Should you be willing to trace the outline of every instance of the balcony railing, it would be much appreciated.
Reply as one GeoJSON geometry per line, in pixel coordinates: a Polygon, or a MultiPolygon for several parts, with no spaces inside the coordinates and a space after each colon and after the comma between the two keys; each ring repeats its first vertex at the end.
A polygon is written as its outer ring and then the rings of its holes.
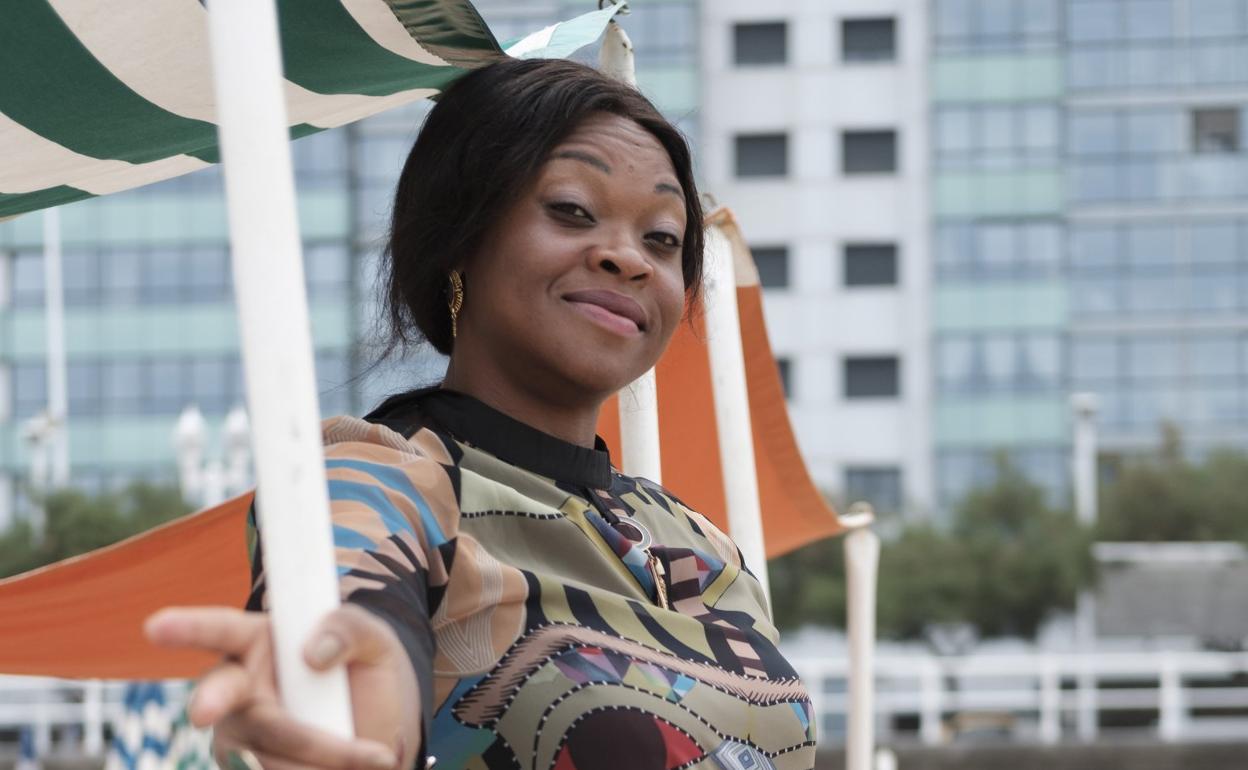
{"type": "MultiPolygon", "coordinates": [[[[1140,653],[975,655],[962,657],[884,656],[876,658],[876,698],[877,732],[881,743],[914,740],[931,746],[963,739],[1057,743],[1065,739],[1088,740],[1132,736],[1166,741],[1240,739],[1248,733],[1248,653],[1152,652],[1140,653]]],[[[848,704],[846,661],[841,656],[793,661],[811,692],[823,744],[843,739],[848,704]]]]}

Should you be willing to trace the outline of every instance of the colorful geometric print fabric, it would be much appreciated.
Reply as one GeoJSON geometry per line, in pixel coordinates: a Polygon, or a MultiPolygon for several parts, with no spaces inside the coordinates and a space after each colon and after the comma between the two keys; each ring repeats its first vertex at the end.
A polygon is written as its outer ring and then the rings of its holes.
{"type": "MultiPolygon", "coordinates": [[[[368,419],[337,417],[323,426],[342,596],[377,613],[393,625],[412,657],[426,700],[426,751],[444,768],[551,770],[806,769],[814,766],[815,738],[808,693],[779,651],[759,585],[727,537],[659,486],[612,471],[606,451],[576,447],[527,427],[466,396],[432,389],[392,399],[368,419]]],[[[258,552],[251,607],[262,606],[263,572],[258,552]]]]}

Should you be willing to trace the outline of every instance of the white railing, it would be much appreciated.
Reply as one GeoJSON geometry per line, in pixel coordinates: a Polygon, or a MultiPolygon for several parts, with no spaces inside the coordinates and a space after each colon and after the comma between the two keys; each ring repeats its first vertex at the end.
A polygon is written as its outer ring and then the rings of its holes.
{"type": "MultiPolygon", "coordinates": [[[[1248,653],[1156,652],[1138,653],[972,655],[961,657],[939,657],[921,654],[904,657],[884,655],[876,658],[876,711],[879,742],[916,740],[936,746],[970,733],[990,731],[999,739],[1055,743],[1069,738],[1089,739],[1134,734],[1164,741],[1242,739],[1248,736],[1248,653]]],[[[805,658],[792,660],[812,695],[821,743],[843,741],[848,702],[847,663],[841,656],[823,659],[805,658]]]]}
{"type": "MultiPolygon", "coordinates": [[[[32,728],[37,756],[46,756],[57,751],[99,757],[105,753],[105,727],[116,723],[123,711],[123,701],[126,683],[114,682],[63,680],[35,677],[0,676],[0,730],[7,731],[24,728],[32,728]]],[[[178,702],[185,698],[188,688],[184,682],[167,682],[165,688],[167,697],[178,702]]]]}
{"type": "MultiPolygon", "coordinates": [[[[879,743],[914,740],[936,746],[972,732],[991,730],[1001,739],[1053,743],[1075,738],[1087,740],[1131,733],[1164,741],[1242,739],[1248,735],[1248,653],[1155,652],[1139,653],[973,655],[957,657],[879,655],[876,659],[876,708],[879,743]]],[[[40,757],[55,746],[92,756],[102,756],[104,728],[121,714],[124,683],[0,676],[0,731],[32,726],[40,757]],[[65,736],[73,736],[74,744],[65,746],[65,736]]],[[[822,745],[842,742],[848,705],[847,661],[841,653],[822,658],[794,658],[793,663],[811,691],[822,745]]],[[[186,697],[186,684],[178,681],[166,688],[171,701],[186,697]]]]}

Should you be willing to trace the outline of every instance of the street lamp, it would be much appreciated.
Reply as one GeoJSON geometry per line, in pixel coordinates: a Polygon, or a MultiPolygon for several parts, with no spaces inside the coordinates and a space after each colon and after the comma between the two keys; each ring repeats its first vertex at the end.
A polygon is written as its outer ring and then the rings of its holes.
{"type": "Polygon", "coordinates": [[[208,431],[205,419],[195,404],[186,407],[179,417],[174,430],[174,443],[178,465],[179,484],[183,497],[197,506],[206,507],[218,504],[249,487],[251,483],[251,455],[249,422],[245,411],[240,407],[235,407],[227,414],[222,430],[220,456],[207,458],[208,431]]]}

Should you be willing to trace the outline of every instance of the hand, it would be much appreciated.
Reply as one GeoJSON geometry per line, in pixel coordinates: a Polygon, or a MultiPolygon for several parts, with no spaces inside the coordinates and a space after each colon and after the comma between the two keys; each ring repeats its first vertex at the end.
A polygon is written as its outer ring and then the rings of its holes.
{"type": "Polygon", "coordinates": [[[292,770],[297,767],[313,767],[328,770],[392,770],[410,767],[420,746],[420,707],[417,684],[410,660],[390,626],[364,609],[347,603],[325,617],[303,650],[307,665],[319,671],[346,664],[357,738],[349,741],[297,722],[282,708],[277,686],[274,653],[267,614],[222,607],[167,608],[149,617],[144,633],[155,644],[167,647],[200,649],[218,653],[226,657],[199,681],[191,698],[187,714],[196,727],[214,727],[213,752],[221,760],[229,751],[252,751],[265,770],[292,770]]]}

